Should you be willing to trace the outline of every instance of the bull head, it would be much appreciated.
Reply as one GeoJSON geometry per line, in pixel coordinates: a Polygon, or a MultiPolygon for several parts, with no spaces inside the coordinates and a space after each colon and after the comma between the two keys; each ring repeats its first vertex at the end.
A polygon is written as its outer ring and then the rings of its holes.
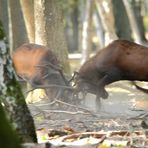
{"type": "Polygon", "coordinates": [[[90,93],[94,94],[94,96],[95,94],[97,98],[102,98],[106,99],[108,96],[108,94],[104,88],[99,86],[100,85],[97,85],[85,78],[81,77],[79,73],[77,72],[74,73],[74,77],[73,79],[75,88],[77,93],[81,92],[85,94],[90,93]]]}

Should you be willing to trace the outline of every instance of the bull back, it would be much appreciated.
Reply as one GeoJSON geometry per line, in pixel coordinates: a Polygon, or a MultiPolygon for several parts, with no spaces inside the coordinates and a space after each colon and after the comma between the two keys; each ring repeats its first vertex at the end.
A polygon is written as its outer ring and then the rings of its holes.
{"type": "Polygon", "coordinates": [[[148,81],[148,48],[138,44],[125,40],[116,40],[98,52],[97,52],[95,56],[91,58],[87,61],[80,67],[78,79],[77,82],[77,86],[79,90],[87,88],[87,91],[93,92],[100,97],[105,98],[109,97],[104,87],[109,84],[120,80],[125,80],[136,81],[134,80],[141,81],[148,81]],[[87,83],[88,85],[85,84],[87,83]]]}
{"type": "MultiPolygon", "coordinates": [[[[49,49],[47,47],[35,44],[24,44],[16,49],[13,53],[12,56],[13,63],[17,74],[23,79],[28,82],[34,87],[36,87],[40,85],[50,85],[52,84],[65,85],[64,81],[61,76],[59,72],[53,68],[50,67],[50,65],[52,65],[56,67],[59,67],[59,63],[60,64],[55,54],[49,49]]],[[[49,98],[54,97],[57,92],[57,88],[47,88],[46,91],[49,98]]]]}

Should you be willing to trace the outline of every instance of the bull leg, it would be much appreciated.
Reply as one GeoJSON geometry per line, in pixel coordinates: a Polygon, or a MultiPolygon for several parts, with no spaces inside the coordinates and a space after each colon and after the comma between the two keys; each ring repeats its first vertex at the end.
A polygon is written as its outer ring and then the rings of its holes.
{"type": "Polygon", "coordinates": [[[97,91],[95,105],[96,103],[96,111],[100,111],[101,107],[101,98],[106,99],[108,96],[108,94],[104,88],[103,87],[98,89],[100,91],[97,91]]]}
{"type": "Polygon", "coordinates": [[[108,94],[104,87],[105,87],[105,83],[107,79],[108,76],[106,74],[99,82],[97,85],[98,87],[97,95],[97,99],[104,98],[102,99],[106,99],[108,96],[108,94]]]}
{"type": "Polygon", "coordinates": [[[100,79],[99,83],[97,83],[96,98],[96,111],[100,111],[102,105],[101,104],[101,99],[100,101],[101,98],[106,99],[108,96],[108,94],[104,87],[105,87],[105,83],[107,79],[107,75],[106,75],[101,79],[100,79]]]}
{"type": "Polygon", "coordinates": [[[106,72],[106,73],[102,79],[100,79],[97,85],[99,89],[97,94],[97,98],[100,98],[101,97],[105,99],[108,97],[108,94],[104,87],[106,86],[106,85],[119,80],[122,78],[122,75],[120,70],[116,68],[112,68],[110,71],[106,72]]]}
{"type": "Polygon", "coordinates": [[[104,77],[98,82],[97,87],[98,85],[98,89],[96,97],[96,107],[98,112],[101,107],[101,103],[100,98],[106,99],[107,97],[108,99],[108,94],[104,87],[106,86],[106,85],[121,79],[121,72],[118,71],[120,70],[116,70],[108,72],[105,76],[104,74],[104,77]]]}

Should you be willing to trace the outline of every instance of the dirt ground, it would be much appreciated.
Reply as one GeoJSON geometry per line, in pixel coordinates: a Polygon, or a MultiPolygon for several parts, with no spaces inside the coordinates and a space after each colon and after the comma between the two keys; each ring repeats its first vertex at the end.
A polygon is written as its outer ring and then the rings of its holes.
{"type": "Polygon", "coordinates": [[[131,132],[136,131],[141,131],[146,132],[141,125],[141,121],[147,121],[148,107],[148,95],[138,90],[128,82],[122,82],[117,82],[111,85],[106,88],[109,93],[109,98],[104,100],[102,98],[100,106],[96,105],[95,96],[91,94],[88,94],[85,100],[79,100],[77,104],[74,104],[70,102],[66,102],[56,101],[52,103],[47,100],[44,100],[28,105],[35,121],[36,128],[37,130],[41,129],[54,130],[64,131],[68,129],[77,132],[85,132],[92,131],[90,132],[99,131],[127,131],[131,132]]]}

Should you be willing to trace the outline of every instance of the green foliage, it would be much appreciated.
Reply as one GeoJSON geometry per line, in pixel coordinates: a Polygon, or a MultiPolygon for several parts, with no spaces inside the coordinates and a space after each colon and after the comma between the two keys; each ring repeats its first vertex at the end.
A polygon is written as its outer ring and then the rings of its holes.
{"type": "Polygon", "coordinates": [[[2,108],[1,103],[0,104],[0,118],[1,122],[0,127],[0,148],[18,148],[22,147],[20,146],[18,138],[14,131],[13,132],[11,125],[10,127],[10,123],[8,123],[8,120],[7,120],[4,112],[2,108]]]}
{"type": "Polygon", "coordinates": [[[143,20],[144,22],[144,26],[147,31],[148,31],[148,16],[145,16],[143,20]]]}
{"type": "Polygon", "coordinates": [[[64,12],[68,12],[72,11],[72,9],[78,6],[80,0],[61,0],[63,1],[59,1],[59,2],[62,7],[64,11],[64,12]]]}
{"type": "MultiPolygon", "coordinates": [[[[37,142],[36,134],[35,133],[35,129],[32,117],[31,116],[25,101],[25,99],[21,90],[21,88],[19,84],[16,80],[14,70],[12,64],[12,63],[9,52],[8,45],[5,46],[7,47],[3,46],[4,47],[0,48],[0,57],[4,63],[2,73],[4,77],[3,84],[0,85],[0,102],[1,102],[5,105],[4,107],[5,111],[9,114],[7,114],[14,127],[16,131],[19,136],[19,140],[22,142],[37,142]]],[[[4,40],[4,34],[1,34],[1,36],[4,40]]],[[[6,44],[4,41],[2,42],[5,44],[6,44]]],[[[0,26],[1,27],[2,27],[1,23],[0,26]]],[[[3,121],[2,118],[1,121],[3,121]]],[[[1,136],[0,138],[1,140],[1,136]]]]}
{"type": "Polygon", "coordinates": [[[9,99],[7,100],[11,99],[11,101],[18,101],[16,102],[20,104],[19,105],[23,104],[22,105],[25,103],[23,93],[22,92],[19,84],[16,80],[13,74],[13,78],[10,80],[11,79],[8,80],[7,78],[7,86],[10,86],[8,87],[7,88],[7,92],[6,90],[7,98],[9,97],[9,99]],[[23,98],[21,99],[14,99],[16,98],[23,98]],[[19,94],[18,92],[19,90],[19,94]]]}
{"type": "MultiPolygon", "coordinates": [[[[14,99],[17,98],[23,98],[23,94],[21,90],[21,88],[18,82],[16,81],[15,76],[14,70],[12,64],[12,63],[9,52],[8,47],[8,45],[6,45],[6,48],[0,48],[0,58],[1,56],[4,61],[5,61],[4,66],[4,77],[5,85],[1,86],[2,95],[0,97],[1,101],[5,99],[12,100],[10,101],[16,100],[20,102],[18,103],[23,103],[26,102],[22,99],[14,99]],[[19,94],[18,92],[19,90],[19,94]]],[[[0,38],[2,41],[5,37],[5,35],[3,29],[2,23],[0,21],[0,38]]]]}

